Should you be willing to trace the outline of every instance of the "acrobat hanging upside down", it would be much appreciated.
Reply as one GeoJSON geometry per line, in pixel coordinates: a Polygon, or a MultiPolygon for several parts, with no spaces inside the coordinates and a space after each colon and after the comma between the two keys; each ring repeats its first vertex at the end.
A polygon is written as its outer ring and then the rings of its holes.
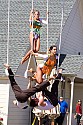
{"type": "Polygon", "coordinates": [[[43,91],[45,96],[46,96],[52,105],[55,106],[58,104],[58,96],[57,98],[58,87],[57,89],[59,82],[59,80],[56,80],[56,79],[60,79],[61,78],[62,70],[61,68],[59,71],[59,73],[57,77],[56,78],[52,86],[51,92],[50,92],[46,89],[45,88],[50,85],[50,82],[48,81],[44,81],[43,83],[28,89],[24,90],[22,90],[16,82],[14,78],[14,75],[10,67],[8,66],[10,65],[4,64],[4,65],[6,68],[6,74],[9,78],[13,92],[14,92],[16,99],[16,101],[14,101],[14,104],[16,104],[20,107],[25,109],[26,108],[29,106],[35,107],[38,106],[39,103],[41,107],[42,106],[40,102],[38,101],[40,100],[42,102],[40,99],[36,98],[31,98],[30,102],[29,100],[28,102],[28,98],[35,94],[36,92],[43,91]]]}

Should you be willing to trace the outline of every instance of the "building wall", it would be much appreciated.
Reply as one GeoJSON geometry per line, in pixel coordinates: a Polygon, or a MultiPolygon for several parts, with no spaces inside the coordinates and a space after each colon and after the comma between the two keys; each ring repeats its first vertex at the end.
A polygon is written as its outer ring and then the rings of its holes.
{"type": "Polygon", "coordinates": [[[7,125],[8,111],[8,102],[9,98],[8,100],[9,96],[9,85],[7,80],[1,79],[0,80],[0,117],[4,118],[3,119],[3,124],[6,125],[7,125]]]}
{"type": "MultiPolygon", "coordinates": [[[[83,103],[83,96],[82,97],[83,93],[83,84],[81,83],[82,84],[78,83],[74,83],[74,87],[73,100],[73,107],[72,112],[75,113],[75,107],[78,99],[79,101],[79,99],[82,100],[83,103]]],[[[71,90],[71,84],[68,82],[66,82],[65,87],[65,98],[69,105],[69,109],[70,107],[70,102],[71,92],[70,94],[71,90]]],[[[82,110],[83,108],[83,104],[82,105],[82,110]]]]}
{"type": "MultiPolygon", "coordinates": [[[[6,79],[6,80],[3,79],[2,81],[0,78],[0,117],[4,118],[3,119],[3,124],[6,125],[30,125],[31,123],[31,115],[30,117],[31,112],[31,108],[28,108],[24,110],[17,108],[19,107],[14,106],[13,101],[14,99],[15,101],[15,97],[9,82],[10,81],[6,79]]],[[[26,89],[27,85],[27,81],[26,83],[25,80],[23,85],[19,84],[20,85],[22,89],[26,89]]],[[[22,82],[22,79],[21,80],[22,82]]]]}
{"type": "MultiPolygon", "coordinates": [[[[79,9],[80,15],[82,26],[83,27],[83,1],[81,0],[80,4],[79,5],[79,9]]],[[[82,29],[83,29],[83,28],[82,28],[82,29]]]]}

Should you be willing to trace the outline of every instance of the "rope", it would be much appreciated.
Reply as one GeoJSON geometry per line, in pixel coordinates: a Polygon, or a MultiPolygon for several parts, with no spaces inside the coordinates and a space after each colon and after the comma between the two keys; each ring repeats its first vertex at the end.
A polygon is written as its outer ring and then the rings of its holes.
{"type": "MultiPolygon", "coordinates": [[[[10,12],[10,0],[8,0],[8,30],[7,43],[7,65],[9,62],[9,24],[10,12]]],[[[7,107],[9,104],[9,92],[8,95],[8,102],[7,107]]],[[[10,86],[9,84],[9,88],[10,90],[10,86]]],[[[8,109],[7,112],[8,114],[8,109]]],[[[8,116],[7,115],[7,117],[8,117],[8,116]]]]}
{"type": "Polygon", "coordinates": [[[9,59],[8,61],[9,57],[9,18],[10,6],[10,0],[8,0],[8,30],[7,43],[7,65],[8,63],[9,59]]]}
{"type": "MultiPolygon", "coordinates": [[[[33,56],[30,54],[30,57],[28,62],[27,69],[26,70],[28,70],[29,69],[30,61],[31,61],[31,57],[33,56]]],[[[32,13],[32,34],[33,34],[33,13],[32,13]]],[[[33,50],[33,46],[34,45],[33,42],[34,42],[33,38],[32,39],[33,41],[32,42],[31,50],[33,50]]],[[[32,0],[32,11],[33,11],[33,0],[32,0]]],[[[30,84],[29,86],[31,86],[31,82],[29,82],[30,84]]],[[[28,85],[27,85],[27,88],[28,88],[28,85]]],[[[32,36],[33,37],[33,35],[32,36]]],[[[30,80],[29,80],[30,81],[30,80]]]]}
{"type": "MultiPolygon", "coordinates": [[[[27,67],[27,71],[28,69],[30,64],[31,58],[32,55],[30,55],[29,61],[27,67]]],[[[32,35],[33,33],[33,12],[32,14],[32,35]]],[[[32,41],[31,51],[32,49],[33,51],[33,42],[35,41],[32,41]]],[[[32,1],[32,12],[33,10],[33,0],[32,1]]],[[[33,35],[32,36],[33,38],[33,35]]]]}
{"type": "Polygon", "coordinates": [[[29,67],[32,55],[30,55],[27,67],[27,70],[29,70],[29,67]]]}
{"type": "MultiPolygon", "coordinates": [[[[31,58],[32,55],[30,55],[29,61],[27,67],[27,71],[28,69],[30,64],[31,58]]],[[[33,12],[32,14],[32,35],[33,33],[33,12]]],[[[32,49],[33,51],[33,42],[35,41],[32,41],[31,51],[32,49]]],[[[32,1],[32,12],[33,10],[33,0],[32,1]]],[[[32,36],[33,38],[33,35],[32,36]]]]}
{"type": "MultiPolygon", "coordinates": [[[[34,11],[32,14],[32,35],[33,33],[33,15],[34,11]]],[[[33,50],[33,48],[34,42],[33,44],[34,40],[32,39],[33,40],[32,43],[31,49],[33,50]]],[[[33,10],[33,0],[32,1],[32,12],[33,10]]],[[[32,36],[33,38],[33,35],[32,36]]]]}
{"type": "Polygon", "coordinates": [[[48,53],[48,0],[47,1],[47,55],[48,53]]]}
{"type": "MultiPolygon", "coordinates": [[[[62,17],[61,17],[61,27],[60,27],[60,41],[59,41],[59,53],[58,53],[58,68],[60,64],[59,64],[59,60],[60,60],[61,41],[62,41],[62,28],[63,28],[63,11],[64,11],[64,6],[62,5],[62,17]]],[[[62,3],[63,4],[63,3],[62,3]]]]}

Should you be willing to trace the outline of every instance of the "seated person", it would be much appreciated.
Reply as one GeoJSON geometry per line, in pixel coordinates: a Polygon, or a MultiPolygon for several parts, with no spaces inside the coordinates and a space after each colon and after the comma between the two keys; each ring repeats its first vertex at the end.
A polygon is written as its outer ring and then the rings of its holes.
{"type": "Polygon", "coordinates": [[[53,46],[51,46],[49,50],[50,51],[50,55],[48,58],[48,55],[44,55],[36,53],[32,53],[31,51],[28,52],[22,60],[21,63],[22,64],[29,58],[31,53],[36,56],[39,56],[45,58],[45,59],[43,64],[39,64],[37,67],[35,74],[34,72],[35,76],[34,74],[34,79],[36,79],[36,80],[40,85],[43,81],[43,78],[42,77],[44,74],[49,75],[50,75],[50,74],[52,70],[56,64],[56,60],[57,56],[56,55],[57,48],[54,44],[53,46]]]}

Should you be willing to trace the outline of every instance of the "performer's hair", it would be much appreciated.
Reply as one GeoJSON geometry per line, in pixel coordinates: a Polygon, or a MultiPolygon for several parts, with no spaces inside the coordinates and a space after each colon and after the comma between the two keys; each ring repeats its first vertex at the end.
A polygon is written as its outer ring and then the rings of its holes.
{"type": "Polygon", "coordinates": [[[51,45],[53,46],[50,46],[49,50],[50,52],[53,48],[54,47],[58,48],[57,47],[56,45],[51,45]]]}
{"type": "Polygon", "coordinates": [[[36,11],[37,13],[38,11],[39,16],[40,14],[41,13],[37,10],[34,10],[34,15],[36,11]]]}
{"type": "Polygon", "coordinates": [[[31,107],[35,107],[38,106],[39,99],[37,98],[33,98],[32,100],[31,98],[30,105],[31,107]]]}

